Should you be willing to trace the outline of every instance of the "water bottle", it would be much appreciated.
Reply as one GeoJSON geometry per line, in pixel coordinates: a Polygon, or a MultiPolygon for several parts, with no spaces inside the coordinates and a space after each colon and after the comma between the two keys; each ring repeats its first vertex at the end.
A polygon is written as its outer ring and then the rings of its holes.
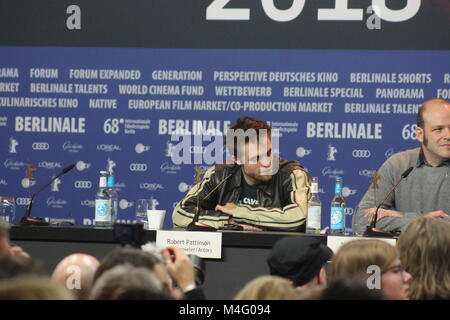
{"type": "Polygon", "coordinates": [[[107,190],[107,185],[108,171],[100,171],[99,188],[96,194],[95,205],[95,226],[105,227],[106,226],[112,226],[111,204],[111,200],[107,190]]]}
{"type": "Polygon", "coordinates": [[[336,177],[335,188],[335,194],[331,202],[331,219],[330,230],[331,234],[340,235],[345,234],[345,210],[346,204],[343,195],[342,196],[343,181],[341,177],[336,177]]]}
{"type": "Polygon", "coordinates": [[[12,197],[0,197],[0,224],[9,225],[14,223],[15,215],[15,205],[14,198],[12,197]]]}
{"type": "Polygon", "coordinates": [[[111,211],[112,223],[113,223],[117,220],[118,210],[118,194],[115,187],[115,180],[113,172],[110,172],[107,178],[107,192],[109,195],[111,203],[111,211]]]}
{"type": "Polygon", "coordinates": [[[313,176],[310,190],[312,195],[310,200],[308,204],[308,208],[306,228],[306,233],[310,233],[319,234],[321,229],[321,202],[318,193],[318,178],[313,176]]]}

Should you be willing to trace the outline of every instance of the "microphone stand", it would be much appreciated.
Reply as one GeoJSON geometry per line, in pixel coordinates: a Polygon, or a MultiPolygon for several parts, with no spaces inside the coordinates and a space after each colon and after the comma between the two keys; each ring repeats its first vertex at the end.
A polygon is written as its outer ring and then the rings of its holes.
{"type": "Polygon", "coordinates": [[[46,184],[33,194],[29,204],[28,205],[26,209],[26,211],[24,215],[21,219],[19,223],[22,226],[47,226],[50,224],[43,218],[30,217],[33,204],[34,198],[54,181],[58,178],[72,169],[75,165],[73,164],[63,169],[58,175],[53,178],[46,184]]]}
{"type": "Polygon", "coordinates": [[[376,223],[378,219],[378,212],[381,206],[394,191],[396,188],[404,178],[406,178],[413,169],[413,167],[410,167],[402,174],[400,178],[394,186],[380,203],[377,205],[374,216],[373,216],[370,224],[366,229],[363,235],[363,236],[368,237],[394,238],[394,236],[392,233],[386,232],[380,229],[376,228],[376,223]]]}

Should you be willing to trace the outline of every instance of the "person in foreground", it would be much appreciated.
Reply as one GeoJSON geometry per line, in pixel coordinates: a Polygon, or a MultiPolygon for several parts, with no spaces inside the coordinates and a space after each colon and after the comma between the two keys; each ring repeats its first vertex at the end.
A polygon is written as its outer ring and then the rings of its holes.
{"type": "Polygon", "coordinates": [[[247,283],[238,293],[233,300],[297,300],[298,298],[297,293],[291,282],[289,280],[276,276],[260,276],[247,283]]]}
{"type": "Polygon", "coordinates": [[[445,299],[450,300],[450,223],[435,219],[419,218],[407,225],[399,238],[397,244],[400,254],[400,258],[405,268],[413,277],[410,283],[409,295],[411,299],[431,299],[436,300],[445,299]]]}
{"type": "Polygon", "coordinates": [[[371,240],[360,239],[348,242],[341,246],[334,257],[331,264],[330,278],[332,282],[338,281],[340,279],[346,279],[353,278],[364,282],[370,290],[381,290],[381,292],[388,300],[408,300],[409,281],[411,280],[411,275],[403,269],[397,250],[395,247],[381,240],[369,239],[371,240]]]}
{"type": "Polygon", "coordinates": [[[375,190],[369,189],[360,202],[359,209],[353,217],[353,227],[356,233],[363,233],[365,229],[375,212],[376,206],[395,184],[400,177],[409,167],[413,167],[412,172],[399,185],[394,192],[382,205],[378,213],[377,228],[390,232],[400,231],[410,222],[416,218],[424,216],[429,218],[444,219],[450,222],[450,199],[449,195],[450,183],[450,102],[442,99],[434,99],[426,102],[420,107],[417,116],[417,122],[416,137],[422,146],[392,155],[381,167],[378,172],[380,178],[378,182],[379,189],[375,190]]]}
{"type": "Polygon", "coordinates": [[[193,220],[198,209],[198,219],[196,225],[218,229],[227,224],[239,224],[246,230],[261,230],[300,231],[304,228],[307,212],[307,204],[309,196],[310,180],[308,175],[301,165],[295,161],[289,161],[275,157],[272,148],[272,139],[271,128],[266,122],[249,117],[241,117],[227,131],[225,138],[233,163],[217,165],[207,170],[202,181],[195,185],[177,205],[172,213],[174,227],[187,227],[193,220]]]}
{"type": "Polygon", "coordinates": [[[296,290],[300,292],[316,287],[326,286],[327,282],[327,266],[333,257],[333,253],[331,249],[325,245],[320,243],[318,239],[301,237],[302,236],[289,236],[281,239],[274,245],[267,259],[267,263],[269,267],[271,275],[282,277],[291,281],[296,290]]]}
{"type": "Polygon", "coordinates": [[[98,259],[88,254],[76,253],[68,256],[61,260],[55,268],[52,274],[52,280],[59,283],[64,286],[73,293],[75,297],[80,300],[87,300],[89,297],[94,275],[99,265],[98,259]]]}

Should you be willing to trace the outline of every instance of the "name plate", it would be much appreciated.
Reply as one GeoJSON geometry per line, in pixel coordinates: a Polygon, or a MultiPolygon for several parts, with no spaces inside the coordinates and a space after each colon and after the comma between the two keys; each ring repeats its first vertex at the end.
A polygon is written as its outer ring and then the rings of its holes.
{"type": "Polygon", "coordinates": [[[194,254],[202,258],[217,259],[222,259],[222,232],[204,232],[172,231],[158,230],[156,234],[156,245],[161,248],[169,246],[175,246],[184,250],[186,254],[194,254]]]}
{"type": "Polygon", "coordinates": [[[396,245],[396,239],[384,238],[371,238],[367,237],[347,236],[328,236],[327,239],[327,245],[335,254],[339,248],[344,244],[351,241],[356,240],[370,240],[375,239],[385,241],[394,246],[396,245]]]}

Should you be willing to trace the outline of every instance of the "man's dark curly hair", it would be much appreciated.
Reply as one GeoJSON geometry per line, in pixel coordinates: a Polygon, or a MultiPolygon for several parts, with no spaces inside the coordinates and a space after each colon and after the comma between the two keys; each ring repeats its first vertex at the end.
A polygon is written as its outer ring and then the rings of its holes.
{"type": "MultiPolygon", "coordinates": [[[[266,121],[260,120],[247,116],[242,116],[237,119],[236,123],[230,126],[226,133],[225,139],[226,139],[225,143],[228,147],[231,156],[237,157],[238,151],[237,152],[238,144],[237,137],[232,133],[235,131],[240,129],[244,131],[244,133],[251,129],[256,130],[257,138],[259,139],[260,130],[265,130],[265,133],[270,136],[271,131],[271,127],[267,123],[266,121]],[[231,150],[231,146],[234,148],[231,150]],[[231,138],[233,141],[231,142],[231,138]]],[[[245,143],[249,143],[249,137],[245,136],[245,143]]]]}

